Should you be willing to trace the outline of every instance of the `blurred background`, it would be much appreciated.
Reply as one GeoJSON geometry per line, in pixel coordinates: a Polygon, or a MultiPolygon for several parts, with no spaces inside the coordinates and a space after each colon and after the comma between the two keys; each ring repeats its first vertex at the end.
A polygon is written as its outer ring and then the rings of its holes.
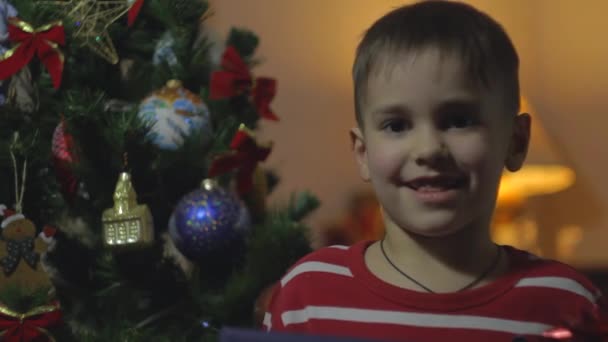
{"type": "MultiPolygon", "coordinates": [[[[517,47],[521,61],[520,73],[523,105],[533,116],[533,139],[526,169],[516,174],[505,175],[492,231],[496,240],[567,262],[588,273],[601,282],[608,267],[608,178],[608,155],[605,151],[605,130],[608,125],[606,111],[608,88],[608,47],[606,43],[608,2],[601,0],[476,0],[467,2],[491,15],[503,25],[517,47]]],[[[315,231],[315,245],[320,246],[336,242],[351,243],[360,239],[376,237],[383,233],[378,208],[370,188],[359,179],[349,145],[348,129],[355,124],[350,73],[355,48],[365,28],[384,13],[409,1],[383,0],[319,0],[297,1],[273,0],[210,0],[214,13],[208,24],[221,37],[234,23],[250,28],[262,38],[258,53],[265,61],[256,71],[260,75],[271,75],[278,79],[278,94],[272,106],[281,118],[281,125],[265,121],[260,135],[278,142],[267,163],[282,175],[282,183],[270,200],[286,200],[293,189],[309,189],[320,197],[322,206],[309,222],[315,231]]]]}

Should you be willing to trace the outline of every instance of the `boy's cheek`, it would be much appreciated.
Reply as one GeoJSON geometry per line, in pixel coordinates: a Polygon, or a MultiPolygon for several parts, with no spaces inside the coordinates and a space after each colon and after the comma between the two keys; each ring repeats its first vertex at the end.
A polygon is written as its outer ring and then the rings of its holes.
{"type": "Polygon", "coordinates": [[[491,142],[487,141],[482,135],[474,135],[472,136],[448,139],[447,143],[450,148],[450,152],[454,158],[459,164],[472,166],[481,163],[485,159],[487,159],[489,150],[489,146],[491,146],[491,142]]]}
{"type": "Polygon", "coordinates": [[[400,173],[401,165],[401,160],[400,156],[395,149],[385,145],[386,146],[375,146],[368,151],[368,167],[372,175],[383,177],[387,177],[398,174],[400,173]]]}

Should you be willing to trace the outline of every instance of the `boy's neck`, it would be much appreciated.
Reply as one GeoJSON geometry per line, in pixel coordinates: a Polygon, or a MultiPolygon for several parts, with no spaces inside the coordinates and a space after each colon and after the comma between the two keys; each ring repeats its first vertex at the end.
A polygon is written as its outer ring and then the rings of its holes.
{"type": "MultiPolygon", "coordinates": [[[[459,290],[474,280],[487,269],[491,261],[496,257],[497,247],[491,240],[488,228],[489,222],[476,222],[471,225],[450,236],[438,238],[431,238],[414,235],[403,230],[397,226],[387,223],[384,245],[385,251],[393,264],[406,273],[437,292],[451,292],[459,290]]],[[[370,270],[382,279],[399,286],[420,290],[415,284],[408,284],[407,280],[388,265],[380,250],[379,243],[366,256],[366,261],[370,270]]],[[[479,285],[488,283],[506,271],[508,264],[506,258],[502,257],[499,263],[479,285]]]]}
{"type": "Polygon", "coordinates": [[[489,260],[496,252],[496,246],[491,240],[488,227],[482,223],[474,223],[451,235],[444,237],[425,237],[407,232],[398,227],[387,224],[385,240],[385,247],[397,264],[418,264],[422,266],[439,263],[454,269],[466,270],[467,266],[481,260],[489,260]]]}

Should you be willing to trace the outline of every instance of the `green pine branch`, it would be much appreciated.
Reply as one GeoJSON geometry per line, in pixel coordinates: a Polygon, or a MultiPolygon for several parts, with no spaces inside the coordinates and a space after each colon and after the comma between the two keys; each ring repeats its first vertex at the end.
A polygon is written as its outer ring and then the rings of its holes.
{"type": "MultiPolygon", "coordinates": [[[[254,33],[242,28],[234,28],[223,42],[217,42],[202,32],[204,19],[213,14],[207,2],[200,0],[146,0],[139,16],[131,28],[123,17],[107,28],[122,62],[116,65],[109,64],[74,38],[76,19],[64,17],[55,7],[35,0],[13,0],[22,18],[37,27],[58,19],[62,20],[66,30],[65,61],[61,87],[54,90],[49,74],[36,58],[28,65],[34,91],[33,112],[12,102],[0,106],[0,176],[9,181],[0,183],[0,203],[11,205],[15,200],[14,172],[9,148],[14,134],[19,133],[21,146],[14,151],[19,162],[28,161],[24,211],[40,230],[46,224],[57,225],[56,246],[46,257],[47,266],[52,270],[56,298],[61,302],[65,324],[50,330],[57,341],[216,341],[218,330],[225,326],[255,327],[253,314],[254,304],[261,291],[276,282],[291,265],[310,250],[304,218],[319,206],[318,199],[306,192],[295,194],[289,202],[255,217],[249,235],[216,257],[193,261],[194,271],[188,274],[164,251],[169,218],[181,197],[200,186],[215,155],[231,150],[229,144],[241,123],[254,130],[261,119],[247,94],[228,99],[214,100],[209,99],[211,73],[222,67],[210,60],[212,50],[225,45],[233,45],[253,70],[260,61],[256,55],[259,39],[254,33]],[[200,96],[209,109],[211,133],[195,132],[184,137],[183,145],[172,151],[158,149],[148,138],[153,126],[138,115],[138,103],[173,79],[180,80],[186,89],[200,96]],[[113,194],[118,176],[124,170],[130,171],[139,204],[146,204],[152,212],[156,241],[151,247],[129,250],[112,250],[103,244],[102,212],[114,204],[113,194]],[[75,193],[66,195],[53,156],[53,134],[61,120],[74,143],[70,170],[77,184],[75,193]],[[158,42],[166,39],[174,41],[170,48],[176,60],[153,61],[158,42]]],[[[36,294],[10,290],[0,294],[0,301],[21,309],[43,303],[45,298],[36,294]]],[[[279,175],[267,170],[269,192],[279,183],[279,175]]],[[[228,187],[234,182],[234,171],[219,177],[221,185],[228,187]]],[[[243,203],[254,206],[251,197],[243,196],[243,203]]]]}

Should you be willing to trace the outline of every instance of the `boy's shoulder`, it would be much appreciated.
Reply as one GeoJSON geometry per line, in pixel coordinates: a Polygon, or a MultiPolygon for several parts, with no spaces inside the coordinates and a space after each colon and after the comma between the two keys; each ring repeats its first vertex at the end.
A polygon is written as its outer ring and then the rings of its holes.
{"type": "Polygon", "coordinates": [[[353,248],[357,248],[357,245],[350,246],[344,245],[332,245],[330,246],[322,247],[306,255],[299,260],[296,264],[307,262],[316,261],[324,262],[341,264],[345,264],[348,257],[351,253],[353,248]]]}
{"type": "Polygon", "coordinates": [[[285,274],[281,279],[281,285],[284,286],[300,275],[308,273],[315,273],[321,276],[339,275],[353,277],[349,265],[349,261],[353,253],[353,249],[359,246],[332,245],[318,249],[308,254],[297,261],[285,274]]]}
{"type": "Polygon", "coordinates": [[[579,295],[594,303],[601,296],[600,292],[590,279],[578,270],[571,266],[562,262],[556,260],[543,258],[528,252],[517,249],[513,247],[505,246],[512,262],[511,272],[521,272],[521,276],[514,287],[521,287],[543,289],[549,289],[564,290],[579,295]]]}

